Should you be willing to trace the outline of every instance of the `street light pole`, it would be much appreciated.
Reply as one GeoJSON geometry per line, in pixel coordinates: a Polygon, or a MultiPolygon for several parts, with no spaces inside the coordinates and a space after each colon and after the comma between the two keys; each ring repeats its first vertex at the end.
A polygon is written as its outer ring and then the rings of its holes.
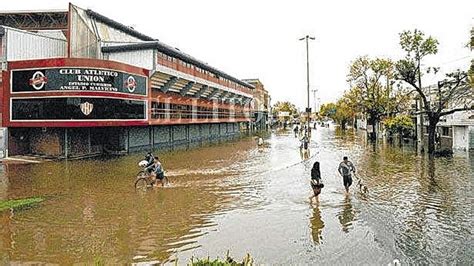
{"type": "Polygon", "coordinates": [[[313,102],[314,108],[313,112],[317,112],[317,91],[319,90],[315,89],[314,89],[312,90],[313,94],[313,102]]]}
{"type": "MultiPolygon", "coordinates": [[[[310,130],[310,91],[309,72],[309,40],[315,40],[315,38],[308,35],[307,35],[304,37],[299,39],[300,41],[305,40],[306,42],[306,51],[307,75],[307,110],[306,108],[307,117],[308,131],[310,130]]],[[[305,132],[306,135],[308,132],[305,132]]]]}

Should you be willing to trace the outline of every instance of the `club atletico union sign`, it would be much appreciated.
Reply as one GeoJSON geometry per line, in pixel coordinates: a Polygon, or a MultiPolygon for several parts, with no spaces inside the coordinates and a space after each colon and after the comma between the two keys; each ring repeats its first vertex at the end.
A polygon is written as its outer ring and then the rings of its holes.
{"type": "Polygon", "coordinates": [[[145,76],[137,75],[108,69],[78,68],[65,67],[63,68],[52,68],[21,70],[13,70],[12,75],[11,92],[29,92],[52,91],[90,91],[113,92],[142,95],[146,95],[147,91],[147,80],[145,76]]]}

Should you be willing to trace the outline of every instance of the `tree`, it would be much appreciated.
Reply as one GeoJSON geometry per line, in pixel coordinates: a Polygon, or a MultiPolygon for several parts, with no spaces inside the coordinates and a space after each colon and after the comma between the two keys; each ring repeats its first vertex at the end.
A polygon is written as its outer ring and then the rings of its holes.
{"type": "Polygon", "coordinates": [[[357,97],[357,104],[352,106],[359,109],[367,115],[369,124],[372,125],[372,131],[369,137],[374,141],[376,138],[376,130],[382,116],[386,115],[389,111],[389,109],[394,81],[395,75],[394,63],[389,59],[378,58],[372,59],[366,56],[357,58],[351,65],[347,80],[351,83],[352,97],[357,97]]]}
{"type": "Polygon", "coordinates": [[[471,64],[470,68],[468,72],[468,76],[469,84],[471,87],[474,87],[474,58],[471,62],[471,64]]]}
{"type": "MultiPolygon", "coordinates": [[[[469,73],[468,76],[469,83],[471,87],[474,87],[474,59],[472,59],[470,68],[468,72],[469,73]]],[[[471,34],[470,45],[469,45],[470,47],[471,53],[474,48],[474,26],[471,30],[471,34]]]]}
{"type": "Polygon", "coordinates": [[[399,134],[400,139],[409,135],[414,128],[414,124],[411,117],[408,115],[398,115],[398,116],[386,118],[384,121],[384,124],[386,129],[390,135],[395,134],[399,134]]]}
{"type": "Polygon", "coordinates": [[[346,130],[346,124],[352,119],[354,115],[354,111],[351,107],[348,98],[344,97],[340,99],[339,99],[336,104],[336,111],[334,117],[334,121],[340,125],[342,130],[346,130]]]}
{"type": "Polygon", "coordinates": [[[289,112],[290,116],[291,116],[297,113],[297,110],[295,105],[287,101],[281,102],[279,101],[275,103],[273,107],[273,111],[274,115],[276,115],[280,112],[289,112]]]}
{"type": "Polygon", "coordinates": [[[350,109],[351,111],[353,126],[356,127],[356,120],[357,114],[361,113],[363,110],[363,106],[361,103],[361,90],[360,90],[356,87],[355,87],[350,89],[350,90],[345,92],[342,98],[350,109]]]}
{"type": "MultiPolygon", "coordinates": [[[[396,67],[398,74],[398,78],[413,87],[418,94],[422,102],[422,111],[418,114],[427,115],[429,123],[428,128],[428,152],[431,156],[435,151],[435,138],[436,126],[442,116],[448,115],[459,111],[472,110],[473,106],[473,88],[468,83],[467,73],[462,71],[457,71],[451,74],[447,74],[445,79],[439,82],[434,88],[424,89],[421,82],[422,72],[422,61],[426,56],[436,54],[438,50],[438,41],[431,36],[426,38],[423,32],[415,29],[414,31],[405,31],[400,34],[400,43],[401,47],[406,53],[405,58],[400,60],[396,63],[396,67]]],[[[427,72],[433,69],[437,72],[437,68],[427,68],[427,72]]]]}
{"type": "Polygon", "coordinates": [[[278,114],[281,112],[288,112],[290,118],[294,116],[299,114],[298,113],[295,105],[287,101],[281,102],[279,101],[275,103],[272,109],[273,111],[273,115],[274,117],[278,117],[278,114]]]}
{"type": "Polygon", "coordinates": [[[353,118],[354,113],[352,108],[350,106],[348,99],[343,97],[343,98],[339,99],[336,103],[332,103],[324,104],[321,106],[320,113],[321,115],[329,118],[333,120],[333,121],[341,126],[342,130],[346,130],[346,125],[351,118],[353,118]]]}
{"type": "Polygon", "coordinates": [[[324,117],[327,117],[334,120],[334,116],[336,112],[336,104],[332,103],[328,103],[326,104],[322,104],[320,108],[320,115],[324,117]]]}

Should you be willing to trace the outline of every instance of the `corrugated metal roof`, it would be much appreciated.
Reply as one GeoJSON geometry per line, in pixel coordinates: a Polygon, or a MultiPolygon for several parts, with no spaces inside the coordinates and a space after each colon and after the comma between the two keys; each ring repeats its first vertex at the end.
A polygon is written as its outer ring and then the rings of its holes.
{"type": "Polygon", "coordinates": [[[7,15],[16,14],[26,14],[45,13],[68,13],[68,12],[67,8],[66,10],[57,9],[59,10],[50,9],[52,10],[18,10],[4,11],[0,11],[0,15],[9,14],[7,15]]]}

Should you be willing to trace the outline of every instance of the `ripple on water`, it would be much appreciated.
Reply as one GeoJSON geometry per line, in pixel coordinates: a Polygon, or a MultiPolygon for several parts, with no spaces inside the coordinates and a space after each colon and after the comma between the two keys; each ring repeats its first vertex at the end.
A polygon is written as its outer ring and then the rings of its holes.
{"type": "Polygon", "coordinates": [[[405,264],[469,264],[474,261],[472,248],[472,157],[438,158],[432,161],[417,155],[412,149],[393,147],[384,144],[374,147],[366,143],[363,136],[326,129],[316,130],[313,142],[310,147],[314,157],[303,163],[297,149],[298,141],[290,134],[275,135],[268,139],[269,145],[263,149],[256,149],[254,140],[242,140],[229,144],[159,154],[173,187],[152,189],[142,194],[134,192],[133,184],[141,154],[108,159],[50,163],[31,166],[16,166],[6,169],[7,197],[24,197],[38,195],[56,195],[36,208],[2,217],[0,233],[6,237],[5,245],[0,246],[0,254],[8,254],[13,261],[42,261],[53,263],[60,261],[70,264],[77,262],[89,263],[96,255],[108,257],[116,264],[128,263],[136,255],[145,256],[147,260],[171,261],[179,254],[181,262],[195,254],[223,255],[228,248],[238,258],[249,252],[262,263],[315,264],[386,264],[398,257],[405,264]],[[353,185],[350,197],[345,197],[340,178],[335,170],[343,155],[348,155],[371,192],[367,195],[360,194],[353,185]],[[311,193],[308,183],[311,164],[316,160],[320,161],[325,185],[318,205],[310,205],[308,198],[311,193]]]}

